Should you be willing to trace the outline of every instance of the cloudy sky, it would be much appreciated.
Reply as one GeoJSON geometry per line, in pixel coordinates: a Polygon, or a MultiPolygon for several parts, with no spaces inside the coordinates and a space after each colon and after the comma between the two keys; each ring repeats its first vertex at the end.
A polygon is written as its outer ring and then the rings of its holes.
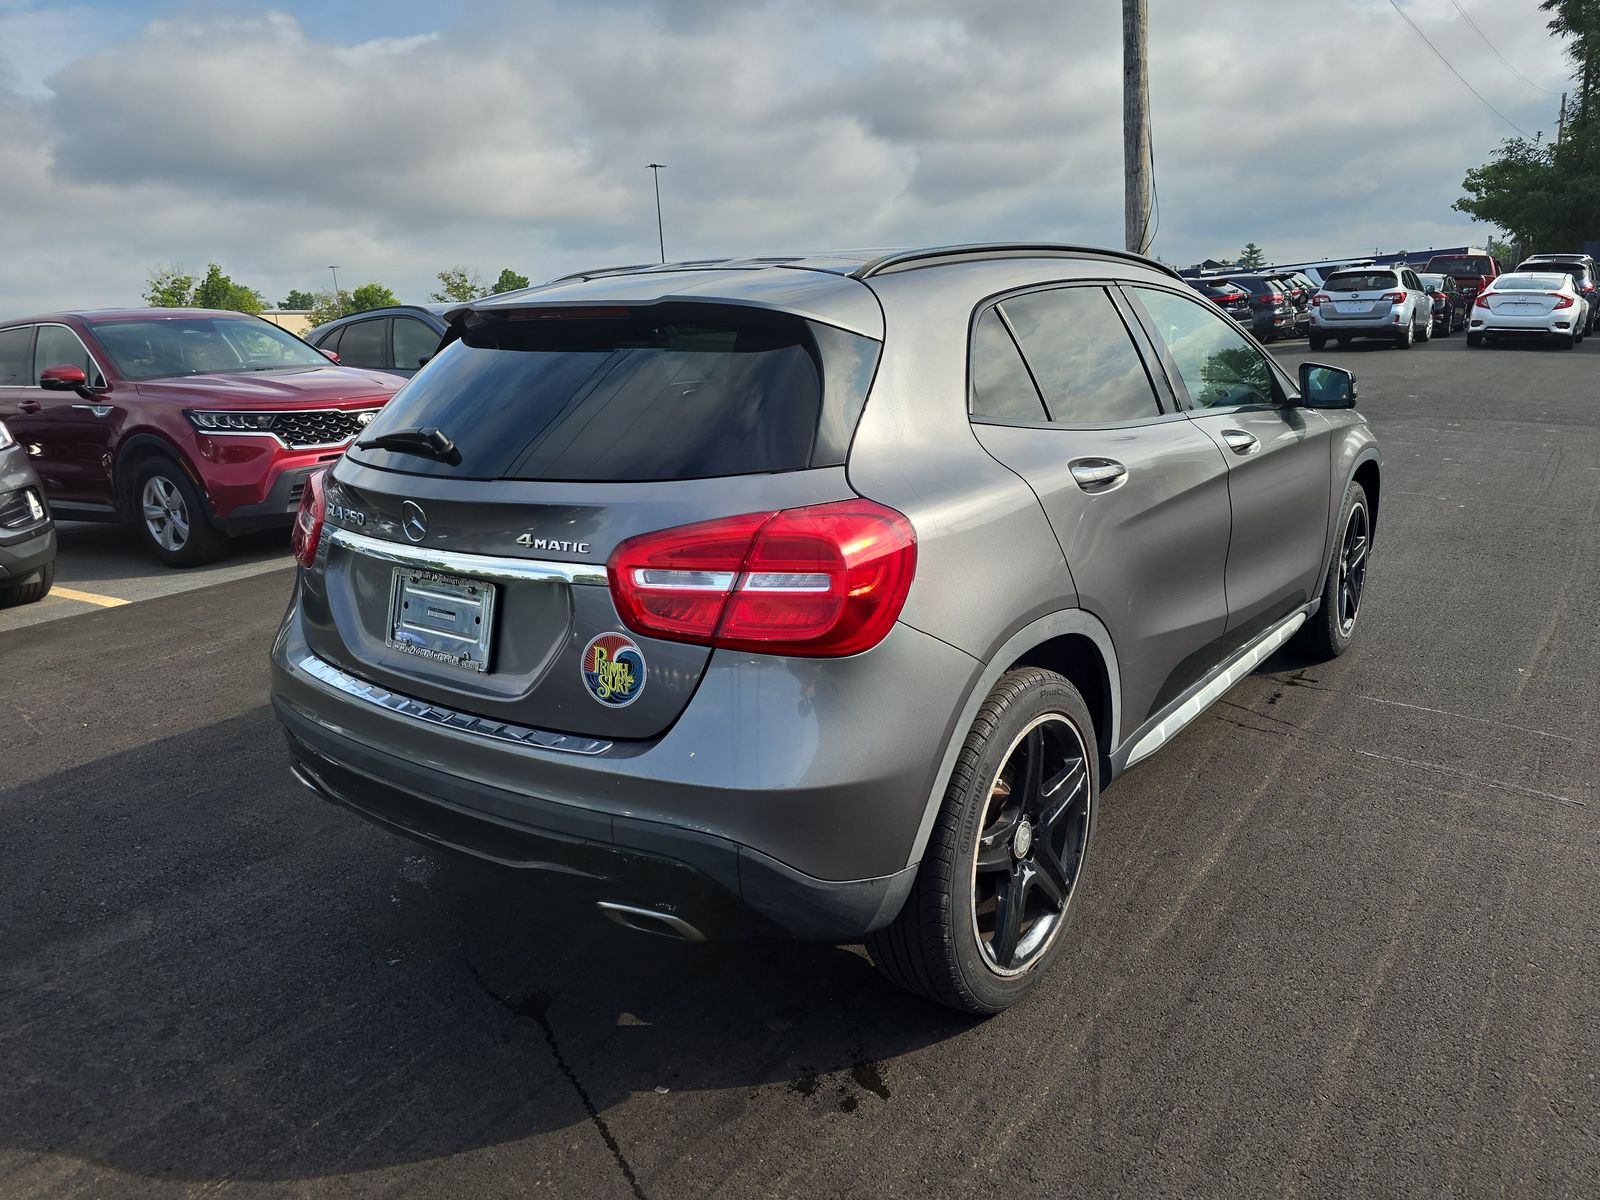
{"type": "MultiPolygon", "coordinates": [[[[1120,5],[1114,0],[304,0],[265,5],[156,0],[0,0],[0,317],[67,307],[135,303],[153,266],[217,263],[276,302],[291,288],[325,289],[334,263],[345,286],[377,279],[409,301],[425,301],[436,271],[459,263],[493,277],[505,265],[540,280],[580,267],[654,259],[657,241],[648,161],[660,161],[668,257],[1010,238],[1121,244],[1120,5]]],[[[1154,251],[1175,264],[1234,253],[1249,239],[1283,260],[1482,241],[1491,231],[1450,210],[1463,174],[1513,131],[1454,78],[1386,0],[1150,0],[1153,133],[1161,220],[1154,251]]],[[[1534,0],[1398,0],[1406,13],[1511,123],[1550,136],[1567,69],[1534,0]],[[1501,63],[1455,7],[1458,2],[1517,73],[1501,63]]]]}

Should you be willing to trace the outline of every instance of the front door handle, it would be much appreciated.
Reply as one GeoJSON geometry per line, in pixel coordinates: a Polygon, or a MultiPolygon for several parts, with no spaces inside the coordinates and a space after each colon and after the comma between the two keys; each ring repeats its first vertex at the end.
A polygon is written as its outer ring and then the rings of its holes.
{"type": "Polygon", "coordinates": [[[18,413],[32,414],[42,411],[42,406],[39,401],[30,399],[24,399],[18,403],[18,413]]]}
{"type": "Polygon", "coordinates": [[[1241,430],[1224,430],[1220,434],[1234,452],[1241,455],[1250,455],[1259,451],[1260,443],[1253,435],[1241,430]]]}
{"type": "Polygon", "coordinates": [[[1083,491],[1096,494],[1112,490],[1127,480],[1127,468],[1119,462],[1103,458],[1080,458],[1069,463],[1069,468],[1075,480],[1083,491]]]}

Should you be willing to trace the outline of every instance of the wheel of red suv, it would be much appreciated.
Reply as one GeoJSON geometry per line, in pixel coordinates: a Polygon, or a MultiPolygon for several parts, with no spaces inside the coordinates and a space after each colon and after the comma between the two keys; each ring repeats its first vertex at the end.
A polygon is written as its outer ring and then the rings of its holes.
{"type": "Polygon", "coordinates": [[[1367,575],[1372,529],[1370,504],[1363,487],[1352,480],[1341,511],[1339,528],[1341,532],[1324,583],[1321,606],[1296,635],[1296,644],[1302,651],[1320,660],[1327,660],[1343,654],[1350,644],[1359,618],[1367,575]]]}
{"type": "Polygon", "coordinates": [[[1060,951],[1077,904],[1096,811],[1100,775],[1093,728],[1085,702],[1070,682],[1054,672],[1030,666],[1006,673],[988,695],[963,745],[912,891],[894,924],[868,938],[868,947],[877,966],[900,987],[974,1015],[1000,1012],[1028,994],[1060,951]]]}
{"type": "Polygon", "coordinates": [[[0,609],[32,603],[41,599],[52,589],[55,565],[52,561],[40,568],[35,579],[31,581],[0,588],[0,609]]]}
{"type": "Polygon", "coordinates": [[[146,546],[166,565],[177,567],[197,566],[215,561],[227,552],[229,537],[211,524],[203,497],[184,470],[170,459],[158,457],[143,462],[136,475],[133,494],[136,525],[146,546]]]}

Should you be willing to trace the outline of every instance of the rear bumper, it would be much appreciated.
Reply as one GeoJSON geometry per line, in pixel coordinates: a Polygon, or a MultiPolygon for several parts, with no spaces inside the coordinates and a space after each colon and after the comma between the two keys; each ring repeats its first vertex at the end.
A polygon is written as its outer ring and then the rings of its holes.
{"type": "Polygon", "coordinates": [[[978,664],[968,656],[903,625],[869,653],[845,660],[748,662],[750,656],[715,653],[691,705],[667,733],[649,742],[582,743],[579,753],[538,739],[520,743],[365,701],[328,683],[305,647],[295,605],[273,649],[273,702],[300,778],[324,797],[420,840],[547,876],[593,898],[674,913],[711,937],[764,929],[811,941],[850,942],[894,919],[916,875],[911,854],[945,744],[978,664]]]}
{"type": "Polygon", "coordinates": [[[1473,333],[1494,336],[1538,336],[1560,338],[1571,337],[1581,326],[1579,316],[1568,313],[1563,315],[1543,314],[1533,318],[1520,318],[1494,315],[1482,316],[1476,315],[1470,320],[1468,330],[1473,333]]]}

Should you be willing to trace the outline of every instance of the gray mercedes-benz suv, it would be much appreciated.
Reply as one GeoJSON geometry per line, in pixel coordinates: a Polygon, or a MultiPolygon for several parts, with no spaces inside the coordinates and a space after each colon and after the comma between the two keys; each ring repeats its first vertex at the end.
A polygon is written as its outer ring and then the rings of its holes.
{"type": "Polygon", "coordinates": [[[752,931],[868,945],[881,969],[903,986],[968,1012],[997,1012],[1025,994],[1059,950],[1080,893],[1102,787],[1159,748],[1291,636],[1317,657],[1342,653],[1357,625],[1380,495],[1380,456],[1346,371],[1307,364],[1296,379],[1165,266],[1120,252],[1051,245],[994,245],[883,254],[723,260],[591,273],[474,303],[454,314],[446,343],[331,470],[307,488],[293,538],[301,569],[273,655],[273,697],[299,779],[318,794],[399,831],[581,889],[621,924],[692,940],[752,931]]]}

